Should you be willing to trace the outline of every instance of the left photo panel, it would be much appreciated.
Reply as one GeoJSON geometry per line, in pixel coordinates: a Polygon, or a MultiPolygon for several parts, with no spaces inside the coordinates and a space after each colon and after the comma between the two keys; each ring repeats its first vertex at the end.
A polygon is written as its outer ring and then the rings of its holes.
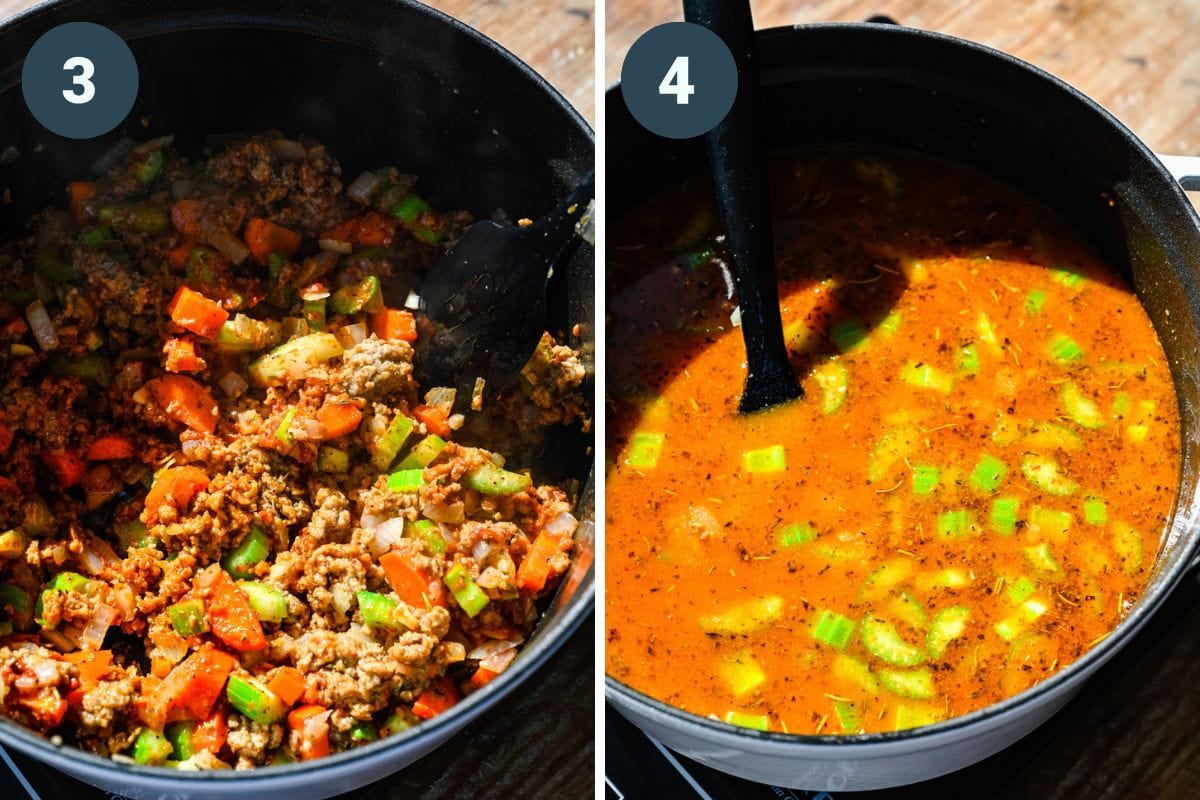
{"type": "Polygon", "coordinates": [[[0,779],[26,798],[331,798],[592,797],[595,789],[594,612],[595,489],[594,10],[590,0],[383,0],[289,3],[0,0],[0,779]]]}

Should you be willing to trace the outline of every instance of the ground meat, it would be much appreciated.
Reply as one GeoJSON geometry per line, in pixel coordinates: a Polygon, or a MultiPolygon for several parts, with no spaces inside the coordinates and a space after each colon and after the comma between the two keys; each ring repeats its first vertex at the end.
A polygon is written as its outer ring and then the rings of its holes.
{"type": "Polygon", "coordinates": [[[352,520],[349,501],[343,493],[334,488],[321,486],[314,494],[317,505],[309,522],[308,533],[317,540],[335,542],[347,540],[352,529],[352,520]]]}
{"type": "Polygon", "coordinates": [[[372,336],[355,345],[343,353],[341,368],[334,379],[336,383],[344,387],[351,396],[374,400],[394,399],[414,394],[415,386],[412,380],[412,348],[408,343],[400,340],[382,340],[372,336]]]}
{"type": "Polygon", "coordinates": [[[237,759],[236,768],[247,768],[262,763],[267,755],[282,743],[284,736],[284,730],[282,724],[264,725],[252,721],[240,715],[231,715],[228,722],[227,745],[237,759]]]}
{"type": "Polygon", "coordinates": [[[349,607],[356,593],[366,588],[366,576],[370,562],[370,555],[360,547],[348,544],[326,544],[318,547],[308,559],[299,576],[289,588],[293,591],[306,594],[308,607],[312,615],[309,625],[344,625],[348,616],[342,611],[338,610],[335,595],[340,597],[343,608],[349,607]]]}
{"type": "Polygon", "coordinates": [[[72,687],[79,672],[74,665],[58,659],[51,650],[31,643],[26,643],[16,647],[0,646],[0,703],[5,713],[39,729],[43,729],[54,726],[65,711],[66,704],[63,698],[72,687]]]}
{"type": "Polygon", "coordinates": [[[117,680],[99,682],[96,687],[84,693],[79,713],[79,724],[89,733],[103,735],[111,732],[114,721],[123,716],[137,695],[137,680],[127,676],[117,680]]]}
{"type": "Polygon", "coordinates": [[[588,429],[590,422],[587,411],[588,403],[582,389],[587,370],[578,352],[568,346],[556,343],[549,333],[544,333],[533,356],[521,372],[522,382],[518,390],[510,390],[497,399],[501,415],[514,421],[523,429],[534,429],[557,424],[571,424],[578,420],[588,429]]]}

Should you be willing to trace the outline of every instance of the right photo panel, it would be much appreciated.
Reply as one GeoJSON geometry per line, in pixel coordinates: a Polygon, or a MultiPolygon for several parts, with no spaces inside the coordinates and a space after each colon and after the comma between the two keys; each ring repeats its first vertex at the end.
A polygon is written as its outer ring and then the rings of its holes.
{"type": "Polygon", "coordinates": [[[777,0],[609,0],[605,3],[605,386],[604,767],[607,798],[927,800],[931,798],[1195,798],[1199,784],[1200,644],[1200,495],[1200,217],[1200,26],[1200,4],[1093,2],[788,2],[777,0]]]}

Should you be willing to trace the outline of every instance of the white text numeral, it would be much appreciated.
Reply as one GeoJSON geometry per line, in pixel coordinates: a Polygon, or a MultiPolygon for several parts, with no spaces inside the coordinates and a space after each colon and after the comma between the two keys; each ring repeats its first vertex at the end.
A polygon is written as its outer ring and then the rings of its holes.
{"type": "Polygon", "coordinates": [[[86,104],[95,97],[95,87],[90,79],[94,76],[95,69],[92,61],[85,57],[77,56],[68,59],[63,65],[63,69],[69,72],[80,70],[77,74],[73,75],[72,82],[75,88],[70,90],[63,90],[63,96],[69,102],[75,104],[86,104]]]}
{"type": "Polygon", "coordinates": [[[682,105],[688,104],[690,96],[695,93],[695,87],[688,82],[689,58],[685,56],[680,56],[675,59],[658,87],[659,93],[663,95],[675,95],[676,103],[682,105]]]}

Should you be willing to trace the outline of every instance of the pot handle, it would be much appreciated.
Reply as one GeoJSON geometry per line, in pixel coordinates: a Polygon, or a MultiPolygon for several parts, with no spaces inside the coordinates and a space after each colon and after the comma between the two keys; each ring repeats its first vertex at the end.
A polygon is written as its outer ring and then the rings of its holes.
{"type": "Polygon", "coordinates": [[[1184,190],[1191,191],[1200,191],[1200,156],[1186,156],[1158,154],[1160,160],[1171,174],[1181,185],[1184,190]]]}

